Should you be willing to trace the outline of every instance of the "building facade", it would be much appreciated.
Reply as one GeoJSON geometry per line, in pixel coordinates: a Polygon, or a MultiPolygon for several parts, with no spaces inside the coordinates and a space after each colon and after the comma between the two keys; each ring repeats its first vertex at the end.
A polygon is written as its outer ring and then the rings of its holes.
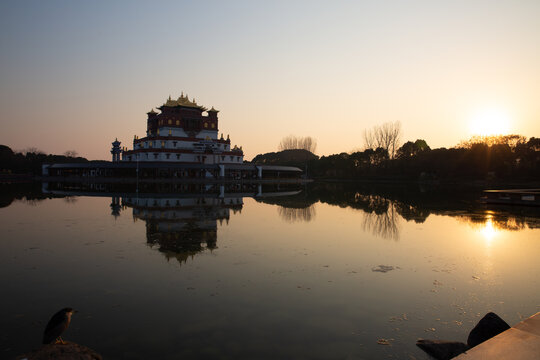
{"type": "MultiPolygon", "coordinates": [[[[225,139],[222,134],[218,138],[218,111],[212,107],[210,110],[197,104],[195,99],[189,100],[187,95],[182,94],[178,99],[174,100],[169,97],[165,103],[159,107],[159,113],[152,110],[148,112],[146,136],[141,138],[137,136],[134,137],[132,150],[122,149],[122,162],[168,162],[212,165],[219,164],[242,164],[244,155],[241,147],[236,146],[232,147],[229,135],[225,139]]],[[[115,157],[113,153],[113,161],[119,161],[119,157],[115,157]]]]}

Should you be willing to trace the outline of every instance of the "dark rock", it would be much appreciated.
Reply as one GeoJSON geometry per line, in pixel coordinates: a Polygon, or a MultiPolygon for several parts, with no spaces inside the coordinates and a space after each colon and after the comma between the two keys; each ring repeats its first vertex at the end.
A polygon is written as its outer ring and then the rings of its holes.
{"type": "Polygon", "coordinates": [[[40,349],[19,356],[15,359],[20,360],[26,359],[29,360],[50,360],[54,359],[59,360],[102,360],[102,356],[87,347],[71,342],[65,342],[65,344],[60,343],[43,345],[40,349]]]}
{"type": "Polygon", "coordinates": [[[503,320],[499,316],[492,312],[490,312],[485,315],[471,331],[469,334],[467,341],[467,345],[471,348],[503,332],[511,327],[503,320]]]}
{"type": "Polygon", "coordinates": [[[438,360],[446,360],[451,359],[464,352],[468,350],[468,346],[466,344],[459,342],[454,342],[438,340],[431,340],[421,339],[415,344],[428,354],[434,358],[438,360]]]}

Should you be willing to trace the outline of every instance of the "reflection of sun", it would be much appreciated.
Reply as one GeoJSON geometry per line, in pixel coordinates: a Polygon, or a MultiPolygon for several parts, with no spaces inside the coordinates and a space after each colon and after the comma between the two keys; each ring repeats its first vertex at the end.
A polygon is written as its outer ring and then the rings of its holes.
{"type": "Polygon", "coordinates": [[[488,217],[484,226],[480,231],[481,233],[484,237],[487,243],[490,244],[493,240],[497,233],[492,221],[491,217],[492,216],[488,217]]]}
{"type": "Polygon", "coordinates": [[[486,108],[488,109],[483,109],[473,114],[469,122],[470,132],[474,135],[490,136],[491,135],[500,135],[507,134],[510,129],[510,119],[508,115],[504,110],[495,108],[486,108]]]}

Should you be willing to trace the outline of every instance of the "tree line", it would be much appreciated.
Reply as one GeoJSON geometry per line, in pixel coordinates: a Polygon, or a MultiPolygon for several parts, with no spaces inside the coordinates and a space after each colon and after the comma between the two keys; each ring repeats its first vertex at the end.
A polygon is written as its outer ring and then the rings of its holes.
{"type": "Polygon", "coordinates": [[[24,174],[41,175],[42,171],[42,164],[47,163],[64,163],[69,162],[76,163],[85,162],[89,161],[85,158],[77,156],[77,152],[73,150],[66,151],[63,155],[58,155],[46,154],[42,151],[36,148],[32,147],[19,151],[14,151],[9,147],[5,145],[0,145],[0,173],[7,174],[24,174]]]}
{"type": "Polygon", "coordinates": [[[369,148],[363,151],[324,156],[317,160],[309,163],[310,176],[321,178],[371,178],[383,177],[399,179],[434,181],[442,181],[451,179],[460,180],[508,180],[523,179],[538,180],[540,176],[540,138],[532,137],[528,139],[518,135],[483,138],[473,138],[464,142],[453,148],[447,148],[431,149],[425,140],[408,141],[396,150],[393,158],[387,149],[380,147],[373,149],[369,148]]]}
{"type": "MultiPolygon", "coordinates": [[[[445,148],[432,149],[424,139],[417,139],[413,141],[407,141],[400,146],[401,125],[398,121],[374,127],[363,132],[364,146],[363,150],[325,156],[307,161],[295,161],[291,159],[280,159],[280,153],[273,153],[273,164],[292,165],[307,169],[308,177],[319,178],[348,179],[370,179],[385,178],[399,180],[445,181],[450,180],[529,180],[536,181],[540,176],[540,138],[533,137],[529,138],[520,135],[474,136],[449,149],[445,148]]],[[[292,146],[302,142],[281,141],[292,146]]]]}

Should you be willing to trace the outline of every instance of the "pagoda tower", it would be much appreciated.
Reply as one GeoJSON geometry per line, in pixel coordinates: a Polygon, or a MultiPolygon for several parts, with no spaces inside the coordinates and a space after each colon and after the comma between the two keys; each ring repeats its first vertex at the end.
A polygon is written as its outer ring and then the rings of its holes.
{"type": "Polygon", "coordinates": [[[111,151],[112,157],[112,162],[118,162],[121,160],[120,157],[121,152],[122,154],[122,150],[120,147],[121,142],[117,140],[117,137],[113,143],[112,141],[112,147],[111,151]]]}

